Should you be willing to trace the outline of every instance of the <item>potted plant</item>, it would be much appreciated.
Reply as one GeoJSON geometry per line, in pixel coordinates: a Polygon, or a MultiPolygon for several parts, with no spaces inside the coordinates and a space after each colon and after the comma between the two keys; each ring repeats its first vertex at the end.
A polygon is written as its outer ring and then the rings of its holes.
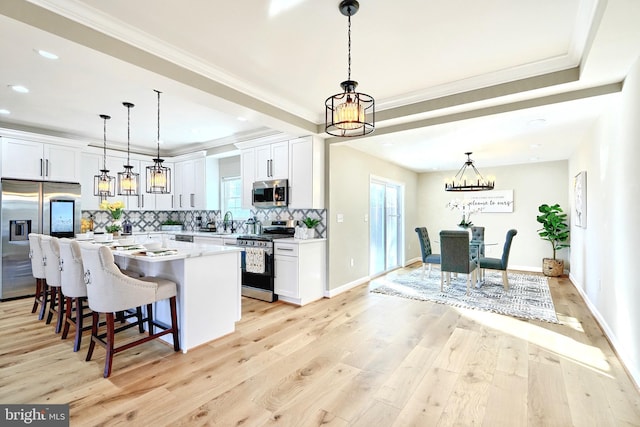
{"type": "Polygon", "coordinates": [[[183,227],[183,223],[181,221],[177,221],[169,219],[161,223],[161,231],[182,231],[183,227]]]}
{"type": "Polygon", "coordinates": [[[315,228],[320,222],[320,220],[318,219],[313,218],[309,217],[305,217],[302,221],[303,223],[306,227],[306,229],[302,228],[301,233],[302,234],[303,234],[302,238],[305,239],[310,239],[315,238],[316,231],[315,228]]]}
{"type": "Polygon", "coordinates": [[[570,246],[567,242],[569,238],[569,226],[566,221],[567,215],[563,211],[559,204],[550,205],[546,204],[541,204],[538,209],[540,213],[536,218],[538,222],[542,224],[542,228],[537,230],[539,235],[542,239],[550,242],[552,247],[553,258],[543,258],[543,274],[547,276],[556,277],[561,275],[564,270],[564,261],[556,259],[556,254],[559,249],[565,248],[570,246]]]}

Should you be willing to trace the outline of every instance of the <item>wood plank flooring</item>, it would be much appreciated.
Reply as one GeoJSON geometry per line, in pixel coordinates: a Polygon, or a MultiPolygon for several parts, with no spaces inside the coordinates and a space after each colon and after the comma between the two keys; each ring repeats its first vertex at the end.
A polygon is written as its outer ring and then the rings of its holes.
{"type": "Polygon", "coordinates": [[[64,340],[30,312],[32,299],[0,303],[0,403],[70,403],[71,426],[125,425],[146,426],[318,426],[640,426],[640,395],[568,278],[550,279],[551,290],[561,324],[557,325],[370,293],[366,284],[334,297],[302,307],[243,299],[243,315],[236,332],[185,354],[173,352],[170,345],[154,341],[114,356],[112,377],[103,380],[104,349],[96,348],[92,362],[84,362],[89,339],[84,339],[80,352],[73,353],[73,339],[64,340]]]}

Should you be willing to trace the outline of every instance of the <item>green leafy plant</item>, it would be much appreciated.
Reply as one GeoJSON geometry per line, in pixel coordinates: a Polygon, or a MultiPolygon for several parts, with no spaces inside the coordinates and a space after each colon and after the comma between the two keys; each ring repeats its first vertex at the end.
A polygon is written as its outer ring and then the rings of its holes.
{"type": "Polygon", "coordinates": [[[119,225],[106,225],[105,228],[106,232],[111,233],[119,232],[121,230],[121,226],[119,225]]]}
{"type": "Polygon", "coordinates": [[[306,227],[310,229],[315,227],[316,226],[320,223],[320,220],[318,219],[307,217],[302,220],[306,227]]]}
{"type": "Polygon", "coordinates": [[[160,225],[182,225],[184,224],[180,221],[172,220],[168,219],[170,220],[166,220],[160,225]]]}
{"type": "Polygon", "coordinates": [[[555,204],[551,206],[547,204],[542,204],[538,209],[541,214],[536,217],[537,221],[542,224],[542,228],[537,230],[539,235],[542,239],[550,242],[553,250],[553,259],[556,260],[556,251],[570,246],[567,242],[569,238],[569,226],[566,221],[567,215],[563,211],[559,204],[555,204]]]}

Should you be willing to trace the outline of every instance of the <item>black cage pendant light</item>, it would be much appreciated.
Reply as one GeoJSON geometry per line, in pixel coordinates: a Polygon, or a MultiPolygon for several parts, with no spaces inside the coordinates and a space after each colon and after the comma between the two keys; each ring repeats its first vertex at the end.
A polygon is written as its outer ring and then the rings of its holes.
{"type": "Polygon", "coordinates": [[[494,190],[495,178],[489,175],[486,180],[475,167],[470,156],[473,152],[466,152],[467,160],[453,178],[445,180],[445,191],[477,191],[494,190]]]}
{"type": "Polygon", "coordinates": [[[374,98],[363,93],[355,92],[358,82],[351,79],[351,18],[359,9],[359,3],[355,0],[342,0],[339,5],[339,9],[342,14],[348,17],[348,79],[340,84],[344,92],[328,97],[325,103],[325,131],[330,135],[342,137],[354,137],[367,135],[375,130],[375,102],[374,98]]]}
{"type": "Polygon", "coordinates": [[[106,123],[111,117],[107,115],[99,115],[103,120],[103,165],[99,175],[94,175],[94,195],[99,197],[102,202],[108,197],[115,197],[115,177],[108,175],[109,170],[106,167],[106,123]]]}
{"type": "Polygon", "coordinates": [[[169,168],[162,165],[164,160],[160,158],[160,151],[159,147],[160,143],[160,91],[154,90],[157,94],[158,105],[157,112],[157,157],[153,159],[154,165],[146,167],[146,193],[166,194],[171,192],[171,171],[169,168]]]}
{"type": "Polygon", "coordinates": [[[127,109],[127,116],[128,120],[127,125],[127,163],[124,167],[124,171],[118,173],[118,194],[128,196],[137,196],[139,187],[139,174],[133,172],[133,166],[130,165],[130,109],[134,107],[134,104],[127,102],[123,102],[123,104],[127,109]]]}

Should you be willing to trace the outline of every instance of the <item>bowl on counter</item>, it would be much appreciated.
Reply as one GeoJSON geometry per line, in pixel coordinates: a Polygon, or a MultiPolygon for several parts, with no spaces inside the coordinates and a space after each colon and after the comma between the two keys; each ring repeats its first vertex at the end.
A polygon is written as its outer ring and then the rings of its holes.
{"type": "Polygon", "coordinates": [[[122,238],[118,240],[118,244],[122,246],[130,246],[135,244],[135,239],[132,237],[128,237],[126,238],[122,238]]]}
{"type": "Polygon", "coordinates": [[[147,242],[142,245],[148,250],[158,250],[162,248],[162,244],[161,242],[157,242],[153,241],[151,242],[147,242]]]}
{"type": "Polygon", "coordinates": [[[75,235],[76,240],[80,241],[93,240],[94,238],[94,233],[92,232],[86,232],[84,233],[79,233],[75,235]]]}
{"type": "Polygon", "coordinates": [[[111,233],[95,233],[94,236],[94,241],[97,242],[101,243],[106,242],[112,242],[113,240],[113,234],[111,233]]]}

